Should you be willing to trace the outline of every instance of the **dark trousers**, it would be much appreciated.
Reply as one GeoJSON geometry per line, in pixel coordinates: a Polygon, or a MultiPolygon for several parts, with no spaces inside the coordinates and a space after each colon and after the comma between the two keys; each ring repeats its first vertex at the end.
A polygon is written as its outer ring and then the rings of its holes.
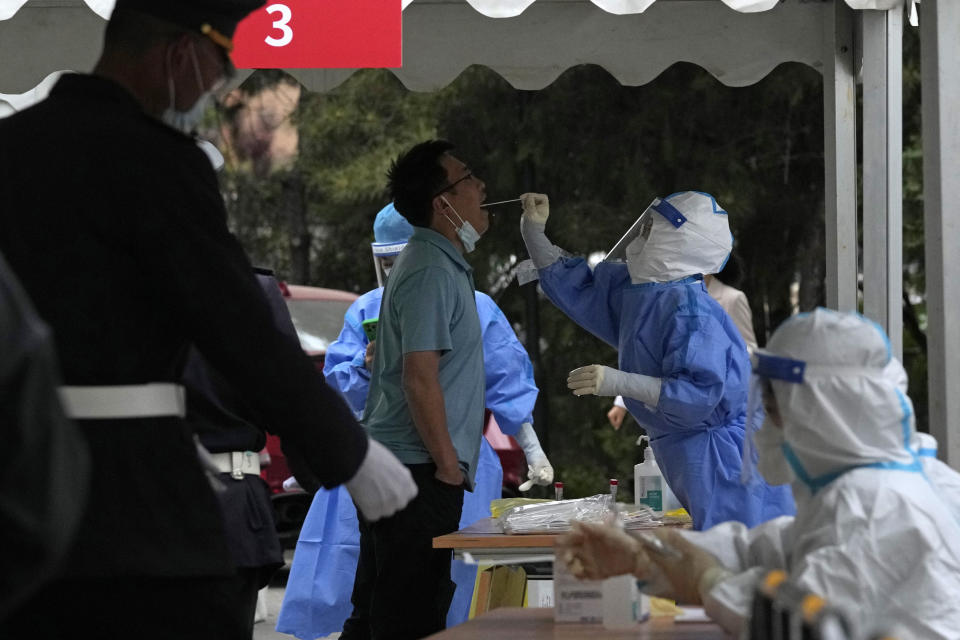
{"type": "Polygon", "coordinates": [[[418,495],[406,508],[393,516],[370,523],[359,517],[360,537],[360,552],[352,597],[353,611],[345,623],[341,640],[411,640],[424,637],[443,629],[455,586],[450,577],[451,551],[432,549],[432,538],[458,530],[463,503],[463,488],[440,482],[434,476],[436,468],[433,464],[408,465],[418,488],[418,495]]]}
{"type": "Polygon", "coordinates": [[[102,640],[249,640],[252,636],[253,618],[261,572],[256,569],[240,569],[234,577],[212,578],[117,577],[57,581],[40,590],[34,597],[7,619],[0,622],[0,639],[53,640],[87,638],[102,640]]]}

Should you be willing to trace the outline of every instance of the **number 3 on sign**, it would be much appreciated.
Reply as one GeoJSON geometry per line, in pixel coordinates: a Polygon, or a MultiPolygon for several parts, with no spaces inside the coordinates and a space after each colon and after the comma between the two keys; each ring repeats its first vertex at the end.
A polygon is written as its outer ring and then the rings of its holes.
{"type": "Polygon", "coordinates": [[[279,13],[279,18],[272,23],[272,27],[280,31],[282,35],[278,38],[268,36],[263,40],[269,45],[275,47],[282,47],[287,45],[293,40],[293,30],[288,24],[292,16],[292,13],[288,5],[276,3],[265,8],[268,14],[279,13]]]}

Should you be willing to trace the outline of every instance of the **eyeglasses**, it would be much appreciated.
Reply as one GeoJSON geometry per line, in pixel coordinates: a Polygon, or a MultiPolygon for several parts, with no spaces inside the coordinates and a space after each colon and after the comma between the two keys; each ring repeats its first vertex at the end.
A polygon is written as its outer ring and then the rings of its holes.
{"type": "Polygon", "coordinates": [[[439,196],[448,191],[452,189],[458,184],[462,182],[474,178],[472,172],[468,171],[465,175],[433,194],[432,198],[439,196]]]}

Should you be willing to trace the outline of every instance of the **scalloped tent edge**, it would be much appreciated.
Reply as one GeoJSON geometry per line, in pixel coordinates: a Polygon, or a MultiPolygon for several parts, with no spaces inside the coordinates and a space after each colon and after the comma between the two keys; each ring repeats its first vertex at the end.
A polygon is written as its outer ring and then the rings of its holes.
{"type": "MultiPolygon", "coordinates": [[[[889,332],[895,353],[902,353],[902,143],[902,0],[853,0],[816,2],[761,0],[473,0],[404,0],[404,68],[396,72],[407,87],[429,91],[450,81],[471,64],[487,65],[518,88],[540,88],[572,65],[597,63],[625,84],[644,83],[677,60],[699,64],[726,85],[738,86],[758,80],[777,64],[769,60],[771,52],[815,67],[824,76],[824,100],[827,305],[852,311],[858,307],[856,74],[863,60],[863,209],[866,213],[863,238],[863,309],[889,332]]],[[[930,418],[930,426],[947,461],[960,468],[960,379],[960,323],[952,316],[960,306],[960,254],[954,245],[960,222],[960,186],[960,123],[953,115],[960,100],[960,41],[960,1],[924,0],[921,33],[930,418]]],[[[56,69],[89,70],[94,63],[105,21],[79,0],[0,0],[0,12],[12,14],[0,23],[0,50],[6,63],[0,69],[0,92],[25,93],[56,69]]],[[[346,70],[288,70],[308,87],[321,90],[336,86],[353,72],[346,70]]],[[[85,0],[103,10],[110,0],[85,0]]]]}
{"type": "MultiPolygon", "coordinates": [[[[507,19],[488,18],[465,2],[414,2],[404,10],[404,67],[393,72],[409,90],[431,91],[445,86],[472,64],[490,67],[516,88],[532,90],[546,87],[566,69],[581,64],[598,64],[627,86],[647,83],[675,62],[684,61],[699,65],[729,87],[756,83],[782,62],[797,61],[822,70],[825,56],[823,22],[830,4],[787,1],[768,11],[753,14],[737,13],[718,0],[659,0],[642,14],[616,15],[602,10],[587,0],[541,1],[532,4],[519,16],[507,19]],[[675,24],[691,25],[678,34],[675,24]],[[490,42],[511,43],[503,46],[490,46],[490,42]]],[[[28,92],[53,71],[68,69],[82,71],[91,69],[99,52],[105,22],[78,0],[67,6],[42,8],[34,1],[9,21],[0,22],[0,49],[11,52],[3,58],[18,61],[0,68],[0,96],[28,92]],[[40,51],[43,55],[17,56],[21,51],[40,51]]],[[[285,69],[311,91],[326,91],[343,82],[354,71],[342,69],[285,69]]]]}
{"type": "MultiPolygon", "coordinates": [[[[518,16],[537,0],[466,0],[478,13],[493,18],[506,18],[518,16]]],[[[641,13],[658,0],[590,0],[593,4],[607,12],[618,15],[641,13]]],[[[730,8],[736,11],[747,13],[765,11],[774,7],[780,0],[721,0],[730,8]]],[[[844,0],[852,9],[890,9],[903,4],[903,0],[844,0]]],[[[115,0],[83,0],[87,7],[104,20],[108,19],[115,4],[115,0]]],[[[29,0],[0,0],[0,21],[13,17],[29,0]]],[[[402,6],[405,10],[414,0],[402,0],[402,6]]]]}

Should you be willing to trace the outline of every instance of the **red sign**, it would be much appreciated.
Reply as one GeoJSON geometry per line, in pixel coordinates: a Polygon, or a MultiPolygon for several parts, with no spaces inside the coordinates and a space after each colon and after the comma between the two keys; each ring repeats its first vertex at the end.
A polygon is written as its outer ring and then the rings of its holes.
{"type": "Polygon", "coordinates": [[[281,0],[274,2],[268,4],[250,15],[238,25],[234,38],[233,61],[237,68],[395,68],[402,65],[401,0],[281,0]]]}

